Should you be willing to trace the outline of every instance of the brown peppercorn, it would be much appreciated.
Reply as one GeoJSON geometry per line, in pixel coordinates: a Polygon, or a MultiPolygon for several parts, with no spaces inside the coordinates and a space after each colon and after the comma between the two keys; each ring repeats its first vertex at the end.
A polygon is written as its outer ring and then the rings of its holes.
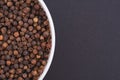
{"type": "MultiPolygon", "coordinates": [[[[13,24],[15,26],[17,26],[18,22],[17,24],[17,21],[14,21],[13,24]]],[[[16,18],[16,17],[15,16],[15,18],[16,18]]]]}
{"type": "Polygon", "coordinates": [[[29,19],[28,22],[31,26],[33,24],[33,20],[31,19],[29,19]]]}
{"type": "Polygon", "coordinates": [[[38,49],[37,48],[36,44],[35,46],[33,46],[34,49],[38,49]]]}
{"type": "Polygon", "coordinates": [[[44,32],[45,30],[45,28],[42,28],[41,31],[44,32]]]}
{"type": "Polygon", "coordinates": [[[17,36],[16,41],[20,42],[18,41],[21,41],[21,39],[22,38],[18,37],[17,36]]]}
{"type": "Polygon", "coordinates": [[[30,14],[30,18],[34,18],[34,14],[30,14]]]}
{"type": "Polygon", "coordinates": [[[30,25],[28,23],[24,23],[24,27],[26,28],[30,25]]]}
{"type": "Polygon", "coordinates": [[[42,36],[40,36],[40,40],[44,40],[44,37],[42,36]]]}
{"type": "Polygon", "coordinates": [[[26,34],[25,33],[25,38],[28,39],[30,38],[30,35],[26,34]]]}
{"type": "Polygon", "coordinates": [[[35,7],[34,8],[37,10],[41,7],[37,4],[33,6],[35,7]]]}
{"type": "Polygon", "coordinates": [[[33,20],[36,24],[38,22],[38,18],[36,17],[34,17],[33,20]]]}
{"type": "Polygon", "coordinates": [[[9,61],[6,61],[7,66],[8,65],[11,65],[11,61],[7,60],[9,61]]]}
{"type": "Polygon", "coordinates": [[[18,77],[18,80],[25,80],[21,77],[18,77]]]}
{"type": "Polygon", "coordinates": [[[46,42],[42,42],[44,43],[41,43],[41,47],[44,48],[46,46],[46,42]]]}
{"type": "Polygon", "coordinates": [[[38,30],[33,30],[33,33],[36,33],[37,31],[38,30]]]}
{"type": "Polygon", "coordinates": [[[25,41],[27,39],[24,37],[22,37],[22,41],[25,41]]]}
{"type": "Polygon", "coordinates": [[[19,15],[16,19],[18,21],[20,21],[22,19],[19,15]]]}
{"type": "Polygon", "coordinates": [[[42,71],[44,69],[44,65],[41,65],[40,68],[42,71]]]}
{"type": "Polygon", "coordinates": [[[36,77],[34,77],[33,80],[38,80],[38,78],[36,77]]]}
{"type": "Polygon", "coordinates": [[[51,47],[51,43],[47,43],[49,44],[46,44],[46,47],[50,49],[51,47]]]}
{"type": "Polygon", "coordinates": [[[27,33],[27,29],[25,28],[21,28],[21,31],[25,33],[26,31],[27,33]]]}
{"type": "Polygon", "coordinates": [[[28,51],[32,52],[33,50],[33,48],[28,48],[28,51]]]}
{"type": "Polygon", "coordinates": [[[33,26],[35,27],[39,24],[36,23],[34,23],[33,26]]]}
{"type": "Polygon", "coordinates": [[[34,65],[35,65],[37,61],[34,59],[30,62],[34,65]]]}
{"type": "Polygon", "coordinates": [[[32,71],[32,75],[36,76],[38,73],[37,71],[32,71]]]}
{"type": "Polygon", "coordinates": [[[32,25],[31,27],[30,25],[28,28],[29,31],[32,31],[33,29],[32,25]]]}
{"type": "Polygon", "coordinates": [[[19,58],[18,61],[18,62],[22,62],[23,60],[23,58],[19,58]]]}
{"type": "Polygon", "coordinates": [[[20,21],[18,22],[21,27],[23,25],[23,21],[20,21]]]}
{"type": "Polygon", "coordinates": [[[10,40],[13,40],[14,38],[14,36],[12,35],[10,35],[10,40]]]}
{"type": "Polygon", "coordinates": [[[44,59],[42,62],[42,65],[46,66],[44,65],[46,65],[46,61],[44,59]]]}
{"type": "Polygon", "coordinates": [[[9,18],[13,18],[13,14],[11,13],[9,13],[8,16],[9,18]]]}
{"type": "Polygon", "coordinates": [[[23,75],[23,78],[27,78],[27,74],[25,72],[23,75]]]}
{"type": "MultiPolygon", "coordinates": [[[[39,46],[38,45],[37,50],[41,50],[41,47],[39,46]]],[[[37,44],[38,44],[38,43],[37,42],[37,44]]]]}
{"type": "MultiPolygon", "coordinates": [[[[19,64],[19,67],[22,68],[24,67],[24,64],[19,64]]],[[[24,62],[24,61],[23,60],[23,62],[24,62]]]]}
{"type": "Polygon", "coordinates": [[[49,58],[49,55],[44,55],[44,58],[47,59],[49,58]]]}
{"type": "Polygon", "coordinates": [[[23,70],[24,68],[25,70],[28,69],[28,66],[24,66],[23,70]]]}
{"type": "Polygon", "coordinates": [[[33,52],[33,54],[37,54],[38,53],[37,49],[34,49],[33,52]]]}
{"type": "Polygon", "coordinates": [[[49,35],[49,31],[45,31],[43,34],[44,37],[48,37],[49,35]]]}
{"type": "Polygon", "coordinates": [[[19,35],[19,32],[15,32],[14,35],[16,37],[20,36],[19,35]]]}
{"type": "Polygon", "coordinates": [[[1,31],[4,35],[5,34],[7,30],[4,26],[2,29],[1,27],[1,31]]]}
{"type": "Polygon", "coordinates": [[[9,45],[11,42],[11,40],[8,39],[7,42],[9,45]]]}
{"type": "Polygon", "coordinates": [[[24,32],[20,32],[20,35],[23,36],[24,36],[25,33],[24,32]]]}
{"type": "Polygon", "coordinates": [[[12,69],[8,71],[12,74],[16,73],[15,72],[15,71],[16,70],[12,69]]]}
{"type": "Polygon", "coordinates": [[[26,17],[24,17],[23,20],[23,22],[27,23],[28,22],[28,18],[26,17]]]}
{"type": "Polygon", "coordinates": [[[28,76],[30,79],[32,77],[32,73],[31,72],[28,76]]]}
{"type": "Polygon", "coordinates": [[[22,69],[17,68],[19,69],[16,70],[18,74],[22,73],[22,69]]]}
{"type": "Polygon", "coordinates": [[[10,55],[12,55],[13,51],[12,53],[12,50],[9,50],[8,53],[10,55]]]}
{"type": "Polygon", "coordinates": [[[10,7],[14,4],[11,2],[7,2],[7,6],[10,7]]]}
{"type": "Polygon", "coordinates": [[[26,0],[26,3],[29,4],[31,3],[31,0],[26,0]]]}
{"type": "Polygon", "coordinates": [[[21,28],[21,26],[18,25],[17,28],[19,31],[21,28]]]}
{"type": "Polygon", "coordinates": [[[18,69],[17,68],[20,66],[18,64],[14,64],[14,68],[18,69]]]}
{"type": "Polygon", "coordinates": [[[37,32],[35,35],[35,38],[39,38],[40,36],[39,32],[38,34],[37,32]]]}
{"type": "Polygon", "coordinates": [[[36,58],[39,59],[42,57],[40,55],[36,55],[36,58]]]}
{"type": "Polygon", "coordinates": [[[31,8],[27,7],[23,9],[23,12],[26,13],[24,14],[29,13],[30,9],[31,8]]]}
{"type": "Polygon", "coordinates": [[[31,71],[30,68],[30,66],[26,71],[29,73],[31,71]]]}
{"type": "Polygon", "coordinates": [[[6,48],[8,45],[8,43],[4,42],[2,46],[4,47],[2,48],[6,48]]]}
{"type": "Polygon", "coordinates": [[[41,30],[41,26],[37,26],[36,28],[37,30],[41,30]]]}
{"type": "Polygon", "coordinates": [[[47,19],[44,23],[44,24],[46,27],[49,23],[47,19]]]}
{"type": "Polygon", "coordinates": [[[0,35],[0,41],[3,40],[3,35],[0,35]]]}
{"type": "Polygon", "coordinates": [[[14,55],[18,55],[18,51],[16,50],[14,50],[14,55]]]}

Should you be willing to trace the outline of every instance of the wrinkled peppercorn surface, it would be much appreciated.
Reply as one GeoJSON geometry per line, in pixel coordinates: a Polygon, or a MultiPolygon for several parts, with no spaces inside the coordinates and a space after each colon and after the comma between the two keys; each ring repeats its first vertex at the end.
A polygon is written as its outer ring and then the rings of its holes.
{"type": "Polygon", "coordinates": [[[44,11],[39,4],[38,0],[0,0],[0,80],[38,80],[39,76],[41,75],[44,69],[48,59],[51,46],[51,39],[49,23],[46,15],[44,11]]]}

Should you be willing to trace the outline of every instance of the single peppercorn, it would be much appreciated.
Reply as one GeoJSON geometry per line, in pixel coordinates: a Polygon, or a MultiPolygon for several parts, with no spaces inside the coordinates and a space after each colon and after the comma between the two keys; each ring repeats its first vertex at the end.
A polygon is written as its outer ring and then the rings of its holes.
{"type": "Polygon", "coordinates": [[[23,25],[23,21],[20,21],[18,22],[21,27],[23,25]]]}
{"type": "Polygon", "coordinates": [[[3,35],[0,35],[0,41],[3,40],[3,35]]]}
{"type": "Polygon", "coordinates": [[[29,4],[31,3],[31,0],[26,0],[26,3],[29,4]]]}
{"type": "Polygon", "coordinates": [[[42,63],[42,65],[46,66],[44,65],[46,65],[46,61],[43,60],[42,63]]]}
{"type": "Polygon", "coordinates": [[[34,20],[33,21],[36,23],[38,22],[38,18],[36,17],[32,19],[34,20]]]}
{"type": "Polygon", "coordinates": [[[27,7],[23,9],[23,12],[27,14],[30,10],[30,9],[31,8],[27,7]]]}
{"type": "Polygon", "coordinates": [[[33,29],[33,26],[29,26],[28,29],[30,31],[34,30],[33,29]]]}
{"type": "Polygon", "coordinates": [[[25,72],[23,75],[23,78],[27,78],[27,74],[25,72]]]}
{"type": "Polygon", "coordinates": [[[41,26],[40,25],[36,27],[37,30],[41,30],[41,26]]]}
{"type": "Polygon", "coordinates": [[[14,50],[14,55],[18,55],[18,51],[16,50],[14,50]]]}
{"type": "Polygon", "coordinates": [[[7,60],[9,61],[6,61],[6,65],[11,65],[11,61],[7,60]]]}
{"type": "Polygon", "coordinates": [[[5,34],[7,31],[8,30],[4,27],[2,28],[1,29],[2,34],[5,34]]]}
{"type": "Polygon", "coordinates": [[[33,20],[31,19],[29,19],[28,22],[31,26],[33,24],[33,20]]]}
{"type": "Polygon", "coordinates": [[[40,7],[38,4],[35,4],[34,7],[37,11],[40,7]]]}
{"type": "Polygon", "coordinates": [[[18,77],[18,80],[25,80],[21,77],[18,77]]]}
{"type": "Polygon", "coordinates": [[[4,47],[2,48],[6,48],[8,45],[8,43],[4,42],[2,46],[4,47]]]}
{"type": "Polygon", "coordinates": [[[7,6],[10,7],[14,4],[11,2],[7,2],[7,6]]]}
{"type": "Polygon", "coordinates": [[[20,36],[19,35],[19,32],[15,32],[14,35],[16,37],[20,36]]]}
{"type": "Polygon", "coordinates": [[[27,70],[28,68],[28,66],[24,66],[24,69],[27,70]]]}
{"type": "Polygon", "coordinates": [[[35,48],[33,51],[34,54],[37,54],[38,52],[35,48]]]}
{"type": "Polygon", "coordinates": [[[32,71],[32,75],[36,76],[38,74],[37,71],[32,71]]]}
{"type": "Polygon", "coordinates": [[[34,59],[30,62],[34,65],[36,64],[36,60],[34,59]]]}
{"type": "Polygon", "coordinates": [[[36,55],[36,58],[39,59],[42,57],[40,55],[36,55]]]}

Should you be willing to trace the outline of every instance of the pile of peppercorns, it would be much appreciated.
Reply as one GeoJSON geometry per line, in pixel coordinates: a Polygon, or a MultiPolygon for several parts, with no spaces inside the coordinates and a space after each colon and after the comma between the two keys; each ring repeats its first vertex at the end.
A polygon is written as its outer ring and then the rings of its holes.
{"type": "Polygon", "coordinates": [[[46,65],[49,55],[51,47],[51,39],[50,28],[48,20],[46,15],[44,11],[40,5],[38,0],[0,0],[0,80],[38,80],[39,77],[42,73],[46,65]]]}

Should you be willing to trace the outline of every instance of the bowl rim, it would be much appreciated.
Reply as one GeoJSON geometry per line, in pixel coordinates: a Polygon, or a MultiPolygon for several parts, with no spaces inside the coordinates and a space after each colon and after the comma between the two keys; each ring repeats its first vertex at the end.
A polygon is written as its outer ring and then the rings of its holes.
{"type": "Polygon", "coordinates": [[[45,11],[48,18],[48,19],[50,26],[51,32],[52,42],[52,46],[50,52],[49,59],[48,57],[47,65],[46,65],[44,70],[42,74],[40,76],[38,80],[43,80],[43,79],[47,73],[51,65],[53,59],[55,48],[55,31],[52,17],[51,16],[50,12],[47,7],[44,1],[42,0],[38,0],[44,11],[45,11]]]}

